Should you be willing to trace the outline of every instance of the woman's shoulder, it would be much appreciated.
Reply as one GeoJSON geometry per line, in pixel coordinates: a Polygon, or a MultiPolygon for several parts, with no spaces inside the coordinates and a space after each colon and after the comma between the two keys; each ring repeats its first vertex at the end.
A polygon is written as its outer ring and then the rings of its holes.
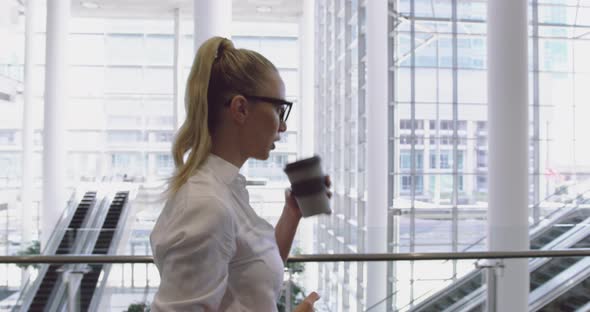
{"type": "Polygon", "coordinates": [[[173,232],[179,229],[185,231],[190,228],[190,232],[196,231],[201,232],[208,232],[217,228],[233,229],[235,226],[235,215],[231,208],[223,198],[212,192],[202,192],[195,193],[201,188],[191,188],[183,187],[167,202],[160,216],[154,229],[160,232],[173,232]]]}
{"type": "Polygon", "coordinates": [[[227,215],[231,205],[227,201],[227,196],[222,188],[214,183],[207,181],[196,181],[198,182],[187,183],[184,188],[181,189],[177,195],[178,196],[175,200],[175,205],[178,205],[185,214],[192,214],[196,213],[201,214],[220,214],[227,215]]]}

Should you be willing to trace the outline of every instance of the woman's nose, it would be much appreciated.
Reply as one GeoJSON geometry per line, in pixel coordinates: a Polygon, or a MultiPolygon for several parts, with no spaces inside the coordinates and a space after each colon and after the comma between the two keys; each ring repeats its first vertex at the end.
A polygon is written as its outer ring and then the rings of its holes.
{"type": "Polygon", "coordinates": [[[285,132],[287,129],[287,125],[285,121],[281,121],[280,123],[279,130],[278,128],[279,132],[285,132]]]}

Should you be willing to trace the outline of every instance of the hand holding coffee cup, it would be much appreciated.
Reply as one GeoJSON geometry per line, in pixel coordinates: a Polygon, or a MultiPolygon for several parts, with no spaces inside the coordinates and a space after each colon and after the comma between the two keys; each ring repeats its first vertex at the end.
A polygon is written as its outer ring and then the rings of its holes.
{"type": "Polygon", "coordinates": [[[326,178],[323,173],[321,167],[321,160],[318,155],[313,157],[297,161],[293,163],[287,164],[284,170],[288,177],[291,183],[291,192],[299,207],[303,217],[307,217],[323,213],[327,214],[331,214],[330,201],[327,195],[328,192],[326,182],[326,178]]]}

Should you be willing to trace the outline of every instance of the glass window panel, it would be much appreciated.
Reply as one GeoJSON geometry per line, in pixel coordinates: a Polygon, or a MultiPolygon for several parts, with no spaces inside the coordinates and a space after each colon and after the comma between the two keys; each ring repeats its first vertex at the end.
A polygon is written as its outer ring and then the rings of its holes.
{"type": "Polygon", "coordinates": [[[70,34],[70,45],[73,49],[69,54],[71,64],[76,65],[78,64],[83,65],[103,65],[105,62],[105,40],[103,35],[79,34],[70,34]]]}
{"type": "MultiPolygon", "coordinates": [[[[477,125],[478,122],[487,122],[488,111],[488,107],[485,103],[481,104],[464,104],[464,105],[460,103],[458,106],[458,122],[460,127],[466,121],[465,129],[460,128],[458,129],[464,131],[465,135],[470,139],[476,137],[477,125]]],[[[460,136],[464,132],[460,131],[460,136]]]]}
{"type": "MultiPolygon", "coordinates": [[[[411,150],[405,149],[400,150],[399,161],[399,166],[401,171],[410,172],[412,165],[412,154],[411,150]]],[[[424,152],[420,150],[416,150],[418,151],[414,151],[414,161],[415,161],[414,165],[416,170],[422,171],[424,167],[424,152]]],[[[410,185],[406,185],[408,190],[409,190],[410,185]]],[[[404,181],[409,183],[409,181],[404,180],[404,181]]]]}
{"type": "Polygon", "coordinates": [[[412,0],[398,0],[397,6],[398,12],[408,15],[410,14],[411,7],[410,6],[410,1],[412,0]]]}
{"type": "Polygon", "coordinates": [[[555,105],[558,109],[565,106],[569,106],[573,105],[573,76],[565,73],[539,73],[539,97],[541,105],[555,105]]]}
{"type": "Polygon", "coordinates": [[[144,108],[141,101],[136,99],[107,99],[105,103],[105,113],[114,115],[135,114],[139,112],[143,112],[144,108]]]}
{"type": "Polygon", "coordinates": [[[470,173],[468,174],[458,175],[458,192],[457,205],[464,208],[483,209],[487,208],[487,175],[483,174],[470,173]]]}
{"type": "Polygon", "coordinates": [[[119,34],[138,33],[144,33],[147,20],[139,19],[105,19],[105,29],[107,33],[119,34]]]}
{"type": "Polygon", "coordinates": [[[146,119],[146,126],[152,128],[168,128],[172,127],[174,120],[173,121],[173,116],[169,115],[157,115],[155,116],[147,116],[146,119]]]}
{"type": "Polygon", "coordinates": [[[157,35],[150,35],[146,37],[145,47],[146,63],[149,65],[173,65],[174,40],[173,36],[157,35]]]}
{"type": "Polygon", "coordinates": [[[70,25],[72,32],[88,34],[97,34],[102,35],[105,31],[105,20],[103,19],[92,18],[78,17],[70,17],[70,25]]]}
{"type": "Polygon", "coordinates": [[[113,175],[121,175],[134,176],[141,175],[143,167],[143,159],[139,153],[112,153],[111,156],[111,171],[113,175]]]}
{"type": "Polygon", "coordinates": [[[70,70],[70,95],[83,97],[102,96],[104,92],[104,82],[105,76],[103,67],[76,66],[72,66],[70,70]]]}
{"type": "Polygon", "coordinates": [[[106,38],[106,63],[112,65],[139,65],[143,64],[143,60],[145,53],[143,42],[143,35],[108,35],[106,38]]]}
{"type": "Polygon", "coordinates": [[[74,129],[100,129],[104,127],[104,111],[102,99],[71,99],[68,107],[67,114],[68,126],[74,129]]]}
{"type": "Polygon", "coordinates": [[[121,130],[113,131],[115,130],[110,130],[107,134],[107,142],[110,143],[138,143],[141,139],[141,132],[133,130],[123,131],[125,130],[121,130]]]}
{"type": "Polygon", "coordinates": [[[233,36],[232,39],[236,48],[240,48],[247,49],[255,51],[259,51],[261,47],[261,42],[260,38],[254,37],[233,36]]]}
{"type": "MultiPolygon", "coordinates": [[[[70,131],[68,134],[69,139],[69,143],[72,150],[92,150],[96,149],[97,145],[99,146],[104,143],[104,137],[103,133],[96,131],[70,131]]],[[[86,171],[90,165],[89,164],[83,166],[86,171]]],[[[93,166],[95,167],[98,165],[94,162],[93,166]]]]}
{"type": "Polygon", "coordinates": [[[416,33],[415,38],[416,42],[415,43],[416,50],[415,51],[415,66],[420,67],[436,67],[437,63],[437,35],[433,33],[416,33]]]}
{"type": "Polygon", "coordinates": [[[460,68],[479,69],[484,69],[486,66],[486,39],[484,36],[478,37],[471,36],[459,36],[458,41],[458,62],[457,66],[460,68]]]}
{"type": "Polygon", "coordinates": [[[144,72],[145,78],[144,85],[145,83],[144,89],[146,93],[159,94],[173,94],[173,70],[170,68],[146,68],[144,72]]]}
{"type": "MultiPolygon", "coordinates": [[[[193,61],[196,54],[194,51],[194,44],[192,35],[190,36],[185,36],[187,35],[183,36],[180,44],[181,60],[183,65],[187,67],[190,72],[190,68],[192,65],[193,61]]],[[[185,76],[188,77],[188,74],[185,76]]]]}
{"type": "Polygon", "coordinates": [[[437,215],[437,218],[434,217],[422,216],[420,211],[417,209],[415,220],[415,252],[429,252],[452,251],[452,244],[451,240],[452,236],[452,222],[449,217],[451,212],[443,210],[429,213],[431,215],[437,215]]]}
{"type": "MultiPolygon", "coordinates": [[[[299,95],[299,76],[297,71],[295,70],[281,70],[279,71],[281,78],[282,78],[285,85],[286,91],[286,95],[289,97],[294,97],[299,95]]],[[[291,114],[293,113],[292,111],[291,114]]]]}
{"type": "Polygon", "coordinates": [[[572,25],[576,23],[577,7],[556,6],[552,5],[551,6],[543,5],[538,5],[538,14],[539,22],[542,23],[568,24],[572,25]]]}
{"type": "Polygon", "coordinates": [[[105,73],[105,93],[141,93],[143,89],[142,69],[138,67],[107,67],[105,73]]]}
{"type": "MultiPolygon", "coordinates": [[[[588,122],[588,116],[590,116],[590,106],[588,103],[589,97],[586,97],[586,100],[575,107],[575,115],[573,116],[575,135],[575,157],[577,169],[579,171],[586,171],[581,168],[590,168],[590,145],[587,140],[587,134],[590,133],[590,125],[588,122]]],[[[590,85],[586,85],[585,89],[587,89],[590,85]]]]}
{"type": "MultiPolygon", "coordinates": [[[[453,112],[453,106],[448,104],[437,104],[419,103],[415,103],[415,113],[416,119],[420,120],[424,120],[430,124],[430,121],[443,120],[452,120],[453,112]]],[[[406,110],[406,107],[400,107],[400,112],[402,108],[406,110]]],[[[407,109],[410,109],[409,105],[407,105],[407,109]]]]}
{"type": "Polygon", "coordinates": [[[487,74],[485,71],[475,70],[458,70],[458,99],[460,103],[487,103],[487,74]]]}
{"type": "Polygon", "coordinates": [[[395,69],[397,72],[395,84],[395,98],[397,102],[411,102],[411,70],[408,68],[402,68],[404,67],[395,69]]]}
{"type": "Polygon", "coordinates": [[[271,61],[277,67],[293,68],[297,67],[299,59],[298,54],[299,53],[298,48],[297,40],[289,38],[268,38],[263,41],[260,46],[261,47],[255,51],[263,55],[271,61]]]}
{"type": "Polygon", "coordinates": [[[111,128],[136,129],[142,127],[141,116],[127,115],[106,115],[106,121],[107,127],[111,128]]]}
{"type": "Polygon", "coordinates": [[[146,114],[155,115],[167,115],[172,114],[173,105],[172,100],[173,99],[170,99],[166,101],[152,100],[148,100],[144,102],[143,106],[143,110],[146,114]]]}
{"type": "Polygon", "coordinates": [[[434,69],[427,69],[417,68],[415,71],[415,85],[416,89],[415,96],[417,102],[437,102],[437,98],[438,92],[439,87],[437,83],[437,71],[434,69]]]}
{"type": "Polygon", "coordinates": [[[472,1],[458,1],[457,16],[460,20],[461,19],[485,20],[487,12],[487,1],[479,0],[472,1]]]}
{"type": "MultiPolygon", "coordinates": [[[[590,40],[577,40],[573,42],[574,46],[575,58],[574,68],[576,72],[581,73],[590,73],[590,59],[585,56],[590,55],[590,40]]],[[[588,21],[590,25],[590,18],[589,16],[588,21]]],[[[586,32],[590,35],[590,31],[586,32]]],[[[585,38],[590,39],[590,37],[585,38]]]]}
{"type": "Polygon", "coordinates": [[[577,25],[587,26],[590,25],[590,4],[587,0],[581,1],[583,2],[587,2],[578,7],[576,22],[577,25]]]}
{"type": "Polygon", "coordinates": [[[4,152],[0,152],[0,177],[15,177],[21,175],[21,160],[20,153],[4,152]]]}
{"type": "MultiPolygon", "coordinates": [[[[542,71],[557,71],[564,72],[572,70],[571,45],[569,40],[553,39],[539,39],[539,69],[542,71]]],[[[559,32],[556,28],[554,32],[559,32]]]]}
{"type": "Polygon", "coordinates": [[[459,243],[458,249],[460,252],[467,251],[475,251],[481,248],[485,247],[486,242],[485,238],[487,229],[486,212],[486,206],[473,209],[460,209],[459,212],[458,243],[459,243]]]}
{"type": "MultiPolygon", "coordinates": [[[[577,109],[583,109],[589,107],[590,99],[590,74],[586,74],[576,73],[574,80],[575,101],[577,109]]],[[[590,133],[590,132],[585,132],[578,132],[581,133],[590,133]]],[[[580,114],[576,114],[576,115],[581,117],[580,114]]]]}

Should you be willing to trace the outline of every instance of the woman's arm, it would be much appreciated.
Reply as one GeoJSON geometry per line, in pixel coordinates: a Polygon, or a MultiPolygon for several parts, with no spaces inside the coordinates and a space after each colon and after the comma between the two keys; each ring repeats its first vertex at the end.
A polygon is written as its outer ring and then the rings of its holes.
{"type": "Polygon", "coordinates": [[[275,238],[279,249],[280,255],[284,263],[286,263],[298,225],[302,215],[297,204],[290,191],[288,189],[285,193],[285,204],[283,211],[275,228],[275,238]]]}
{"type": "MultiPolygon", "coordinates": [[[[281,257],[284,263],[286,263],[299,222],[302,216],[302,214],[298,205],[289,188],[285,193],[285,204],[283,211],[275,228],[275,236],[281,257]]],[[[329,189],[331,185],[331,181],[329,176],[325,176],[325,181],[326,187],[329,189]]],[[[328,190],[326,194],[330,199],[332,197],[332,193],[328,190]]]]}

